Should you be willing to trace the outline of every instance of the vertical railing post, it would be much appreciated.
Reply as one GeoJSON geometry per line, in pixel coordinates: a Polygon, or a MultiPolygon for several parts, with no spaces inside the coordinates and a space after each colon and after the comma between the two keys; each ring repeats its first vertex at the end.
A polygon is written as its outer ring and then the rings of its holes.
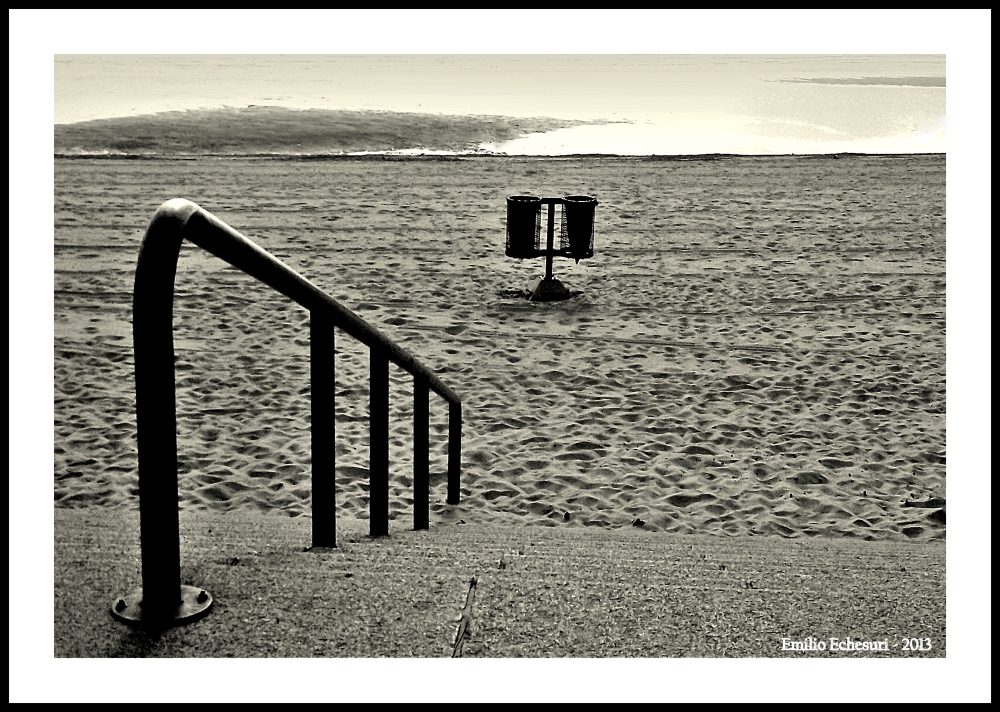
{"type": "Polygon", "coordinates": [[[384,349],[372,346],[370,350],[370,430],[369,447],[370,453],[369,512],[371,536],[388,536],[389,432],[389,365],[387,353],[384,349]]]}
{"type": "Polygon", "coordinates": [[[152,224],[142,244],[137,265],[133,301],[133,341],[135,367],[140,529],[142,564],[142,608],[147,617],[174,610],[181,599],[175,383],[172,313],[174,280],[181,241],[180,228],[176,227],[176,234],[168,234],[168,224],[161,220],[152,224]]]}
{"type": "Polygon", "coordinates": [[[205,590],[181,584],[174,354],[172,325],[174,280],[184,228],[197,207],[191,203],[166,203],[154,216],[141,245],[135,275],[132,318],[135,378],[142,587],[116,600],[112,607],[112,615],[125,622],[154,627],[164,627],[192,620],[206,613],[212,604],[211,595],[205,590]]]}
{"type": "Polygon", "coordinates": [[[427,380],[414,375],[413,406],[413,484],[414,530],[429,530],[429,390],[427,380]]]}
{"type": "Polygon", "coordinates": [[[462,434],[462,407],[460,402],[450,402],[449,407],[449,435],[448,458],[448,487],[447,502],[451,504],[458,504],[460,500],[460,493],[462,434]]]}
{"type": "Polygon", "coordinates": [[[312,534],[312,546],[317,547],[336,547],[336,418],[335,395],[336,388],[335,349],[335,328],[331,319],[318,310],[310,311],[311,444],[312,534]]]}

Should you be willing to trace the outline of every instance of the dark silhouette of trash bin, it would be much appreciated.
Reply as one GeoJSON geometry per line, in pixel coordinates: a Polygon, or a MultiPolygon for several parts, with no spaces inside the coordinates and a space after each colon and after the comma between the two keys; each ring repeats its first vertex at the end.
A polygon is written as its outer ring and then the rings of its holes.
{"type": "Polygon", "coordinates": [[[540,252],[539,248],[541,217],[541,198],[534,196],[519,195],[507,197],[506,256],[517,258],[533,258],[539,256],[540,252]]]}
{"type": "Polygon", "coordinates": [[[562,252],[572,257],[578,262],[582,259],[590,259],[594,253],[594,223],[595,211],[598,201],[590,196],[578,196],[566,196],[563,200],[560,245],[562,252]]]}
{"type": "Polygon", "coordinates": [[[592,257],[594,253],[595,211],[598,201],[593,197],[584,195],[568,196],[564,198],[516,195],[507,197],[506,256],[522,259],[545,257],[545,277],[532,280],[527,289],[531,301],[556,301],[570,298],[574,294],[553,276],[553,257],[571,257],[578,261],[592,257]],[[540,239],[541,205],[547,205],[546,240],[543,246],[540,239]],[[560,205],[560,241],[557,248],[555,241],[556,207],[560,205]]]}

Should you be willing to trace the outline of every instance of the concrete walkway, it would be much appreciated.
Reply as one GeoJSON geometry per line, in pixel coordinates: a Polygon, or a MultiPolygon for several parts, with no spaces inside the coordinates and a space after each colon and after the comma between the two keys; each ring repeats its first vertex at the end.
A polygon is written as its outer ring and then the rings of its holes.
{"type": "Polygon", "coordinates": [[[369,539],[366,521],[341,521],[337,549],[310,550],[310,519],[248,513],[181,513],[182,582],[209,590],[216,601],[208,617],[161,633],[132,629],[111,618],[110,604],[141,583],[138,512],[92,508],[55,511],[55,657],[466,657],[720,657],[945,657],[945,543],[875,542],[835,539],[727,538],[584,528],[441,525],[424,532],[407,531],[403,522],[394,522],[389,538],[369,539]],[[889,641],[889,652],[783,650],[783,639],[800,640],[889,641]],[[930,639],[931,650],[903,652],[904,638],[930,639]]]}

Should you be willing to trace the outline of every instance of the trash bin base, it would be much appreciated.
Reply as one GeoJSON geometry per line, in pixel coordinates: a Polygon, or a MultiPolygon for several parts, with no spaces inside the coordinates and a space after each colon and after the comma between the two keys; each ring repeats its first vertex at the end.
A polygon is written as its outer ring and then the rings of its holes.
{"type": "Polygon", "coordinates": [[[555,301],[568,299],[572,296],[570,291],[557,278],[544,279],[537,277],[529,283],[528,290],[530,294],[529,300],[542,302],[549,301],[555,301]]]}

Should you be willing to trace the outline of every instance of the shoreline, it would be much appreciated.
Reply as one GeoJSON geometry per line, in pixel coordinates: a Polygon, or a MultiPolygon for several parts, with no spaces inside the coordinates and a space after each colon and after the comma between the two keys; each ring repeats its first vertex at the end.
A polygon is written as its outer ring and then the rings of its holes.
{"type": "Polygon", "coordinates": [[[330,161],[379,160],[445,161],[477,159],[509,159],[547,161],[590,160],[609,160],[620,159],[644,161],[717,161],[747,159],[819,159],[864,158],[913,159],[935,157],[946,158],[946,153],[859,153],[841,152],[806,154],[738,154],[718,153],[696,154],[585,154],[543,155],[494,153],[486,151],[415,153],[408,152],[422,149],[406,149],[401,152],[393,151],[377,151],[357,153],[303,153],[281,152],[239,153],[129,153],[95,152],[84,153],[60,152],[53,154],[54,160],[160,160],[165,161],[211,159],[230,159],[330,161]]]}

